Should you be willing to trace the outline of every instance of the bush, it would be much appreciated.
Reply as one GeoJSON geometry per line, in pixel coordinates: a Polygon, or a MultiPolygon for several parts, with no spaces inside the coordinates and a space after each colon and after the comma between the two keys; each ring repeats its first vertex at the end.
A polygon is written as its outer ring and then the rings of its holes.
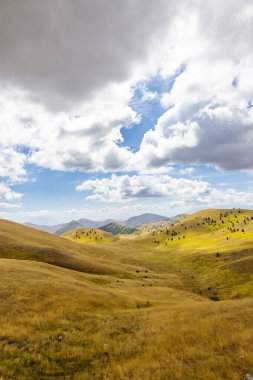
{"type": "Polygon", "coordinates": [[[213,295],[209,297],[211,300],[216,301],[220,301],[220,297],[217,295],[213,295]]]}

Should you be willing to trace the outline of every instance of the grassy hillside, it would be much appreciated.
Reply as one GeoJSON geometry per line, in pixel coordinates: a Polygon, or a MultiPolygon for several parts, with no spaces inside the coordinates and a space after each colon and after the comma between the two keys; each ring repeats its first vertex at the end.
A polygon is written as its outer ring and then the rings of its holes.
{"type": "Polygon", "coordinates": [[[200,380],[241,380],[249,373],[253,374],[253,331],[252,324],[253,302],[253,241],[251,237],[253,212],[244,210],[207,210],[188,217],[173,226],[147,234],[117,237],[95,230],[78,235],[83,229],[70,232],[68,238],[57,237],[6,221],[0,221],[0,322],[1,326],[0,341],[1,356],[0,367],[0,379],[57,379],[92,380],[109,379],[200,380]],[[109,239],[98,244],[89,244],[90,239],[96,242],[95,231],[109,239]]]}
{"type": "MultiPolygon", "coordinates": [[[[84,247],[80,245],[63,238],[55,236],[51,234],[26,227],[22,225],[4,220],[0,220],[0,258],[9,258],[21,260],[30,260],[44,262],[57,266],[71,269],[77,271],[91,273],[103,273],[111,274],[115,273],[123,275],[131,276],[135,269],[128,266],[123,267],[104,259],[94,256],[94,252],[98,252],[98,250],[88,246],[84,247]]],[[[104,253],[106,250],[101,247],[104,253]]]]}
{"type": "Polygon", "coordinates": [[[232,379],[239,380],[252,369],[252,341],[253,337],[252,320],[253,300],[226,301],[222,302],[202,301],[199,296],[188,295],[171,290],[166,292],[166,297],[170,302],[163,300],[160,306],[156,304],[155,297],[163,291],[163,287],[152,288],[128,284],[129,279],[119,283],[111,278],[102,277],[99,282],[83,274],[34,262],[30,263],[14,260],[1,259],[0,263],[3,273],[0,279],[0,293],[1,305],[0,312],[1,334],[1,352],[0,373],[4,378],[21,379],[98,379],[179,379],[232,379]],[[22,289],[17,285],[22,283],[22,289]]]}
{"type": "Polygon", "coordinates": [[[110,233],[114,235],[125,235],[132,234],[136,232],[136,229],[131,227],[126,226],[118,223],[109,223],[108,225],[100,227],[100,229],[110,233]]]}
{"type": "Polygon", "coordinates": [[[137,227],[136,230],[136,234],[148,234],[154,232],[158,232],[165,229],[166,227],[173,226],[178,222],[186,217],[186,214],[182,214],[171,218],[169,220],[152,222],[152,223],[143,224],[137,227]]]}
{"type": "Polygon", "coordinates": [[[252,232],[253,222],[252,218],[253,212],[245,210],[206,210],[188,217],[173,226],[164,228],[160,231],[155,231],[151,233],[137,236],[133,235],[117,241],[112,244],[108,244],[106,252],[96,253],[99,257],[133,265],[144,265],[154,271],[158,271],[162,273],[180,273],[187,289],[211,299],[226,299],[253,296],[253,243],[252,232]],[[235,223],[238,227],[234,233],[235,223]]]}
{"type": "Polygon", "coordinates": [[[162,232],[154,235],[154,240],[158,244],[165,244],[169,249],[178,250],[191,250],[205,252],[211,252],[215,250],[224,251],[251,246],[253,242],[253,211],[243,210],[205,210],[192,215],[182,220],[182,221],[162,232]]]}
{"type": "Polygon", "coordinates": [[[79,228],[67,232],[62,235],[62,237],[70,240],[73,241],[81,243],[100,243],[113,242],[117,240],[117,238],[112,234],[102,230],[93,228],[79,228]]]}

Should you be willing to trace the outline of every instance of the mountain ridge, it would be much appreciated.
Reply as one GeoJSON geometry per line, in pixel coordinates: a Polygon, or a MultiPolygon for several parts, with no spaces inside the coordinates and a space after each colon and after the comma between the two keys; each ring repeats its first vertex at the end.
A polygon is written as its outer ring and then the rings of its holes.
{"type": "Polygon", "coordinates": [[[24,223],[25,226],[39,230],[57,235],[61,235],[71,230],[78,228],[99,228],[104,227],[110,224],[116,224],[127,227],[134,228],[138,227],[143,224],[148,224],[153,222],[162,221],[172,221],[179,216],[168,217],[161,215],[149,213],[143,213],[145,214],[136,215],[125,220],[126,221],[111,219],[107,219],[98,221],[89,219],[83,218],[60,224],[54,225],[45,225],[35,224],[28,222],[24,223]]]}

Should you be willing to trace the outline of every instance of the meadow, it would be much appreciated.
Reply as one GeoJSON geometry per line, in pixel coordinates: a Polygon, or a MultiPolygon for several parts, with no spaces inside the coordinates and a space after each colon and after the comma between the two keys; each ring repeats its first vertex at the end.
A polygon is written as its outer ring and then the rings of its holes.
{"type": "Polygon", "coordinates": [[[74,230],[60,237],[55,236],[10,222],[0,220],[0,327],[0,379],[54,379],[155,379],[160,380],[174,379],[211,380],[222,379],[243,380],[247,373],[253,373],[253,212],[246,210],[205,210],[185,218],[174,225],[145,229],[139,235],[117,236],[94,229],[74,230]]]}

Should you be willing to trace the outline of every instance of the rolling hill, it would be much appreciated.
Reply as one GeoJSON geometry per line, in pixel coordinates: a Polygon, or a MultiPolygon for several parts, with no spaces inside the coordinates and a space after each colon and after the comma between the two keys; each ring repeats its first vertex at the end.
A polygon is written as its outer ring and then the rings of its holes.
{"type": "Polygon", "coordinates": [[[105,379],[155,379],[223,380],[227,379],[240,380],[253,371],[252,328],[253,294],[253,210],[205,210],[186,217],[173,225],[161,224],[159,228],[139,235],[134,234],[116,237],[104,231],[83,228],[65,233],[65,238],[56,236],[0,219],[0,321],[1,325],[0,344],[1,351],[0,378],[41,380],[56,379],[96,380],[105,379]]]}
{"type": "Polygon", "coordinates": [[[244,297],[248,295],[253,296],[253,211],[247,210],[216,210],[212,209],[198,212],[182,220],[172,227],[167,227],[161,231],[152,233],[149,237],[143,240],[141,244],[155,247],[156,252],[161,255],[163,261],[198,280],[198,291],[211,297],[234,298],[244,297]]]}
{"type": "Polygon", "coordinates": [[[117,238],[112,234],[108,232],[104,231],[100,229],[90,228],[79,228],[67,232],[60,236],[69,240],[81,243],[102,243],[113,242],[117,240],[117,238]]]}
{"type": "Polygon", "coordinates": [[[202,252],[223,251],[251,246],[253,242],[253,212],[248,210],[219,210],[212,209],[198,212],[180,221],[172,227],[166,228],[162,231],[155,234],[157,244],[163,244],[167,247],[174,250],[179,249],[187,249],[196,251],[200,250],[202,252]]]}
{"type": "MultiPolygon", "coordinates": [[[[77,271],[88,273],[103,273],[105,274],[120,273],[121,269],[116,265],[114,269],[114,264],[110,262],[90,255],[94,252],[93,248],[83,247],[80,245],[63,238],[52,235],[48,233],[32,229],[16,223],[4,220],[0,220],[0,258],[4,258],[22,260],[29,260],[47,263],[55,266],[62,267],[77,271]]],[[[121,275],[128,275],[129,268],[126,267],[123,271],[121,275]]]]}

